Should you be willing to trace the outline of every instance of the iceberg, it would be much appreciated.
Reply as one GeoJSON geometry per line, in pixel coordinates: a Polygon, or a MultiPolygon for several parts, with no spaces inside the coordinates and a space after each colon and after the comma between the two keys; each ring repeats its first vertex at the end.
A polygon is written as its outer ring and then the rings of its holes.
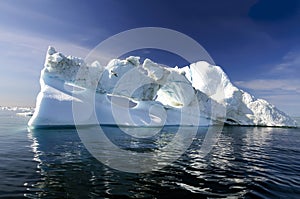
{"type": "Polygon", "coordinates": [[[36,107],[33,115],[28,123],[30,127],[89,125],[97,124],[106,125],[137,126],[154,126],[173,125],[206,126],[218,124],[264,126],[289,127],[295,127],[296,123],[292,118],[266,101],[255,97],[235,87],[221,68],[203,61],[198,62],[182,68],[164,66],[147,59],[141,63],[139,57],[131,56],[123,60],[119,59],[113,59],[106,66],[102,66],[97,60],[88,65],[83,59],[71,56],[66,56],[56,51],[53,47],[49,47],[46,56],[44,67],[41,72],[40,81],[41,89],[36,100],[36,107]]]}
{"type": "Polygon", "coordinates": [[[35,108],[27,107],[14,107],[4,106],[0,106],[0,111],[11,111],[16,113],[16,115],[20,116],[31,117],[33,115],[34,109],[35,108]]]}

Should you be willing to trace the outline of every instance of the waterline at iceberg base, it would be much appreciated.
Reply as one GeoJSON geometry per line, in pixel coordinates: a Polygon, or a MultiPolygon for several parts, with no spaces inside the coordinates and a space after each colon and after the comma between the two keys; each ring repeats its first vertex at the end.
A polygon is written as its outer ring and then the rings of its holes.
{"type": "Polygon", "coordinates": [[[44,67],[41,72],[40,83],[41,89],[37,97],[35,111],[28,124],[31,128],[55,126],[74,126],[74,110],[76,115],[76,125],[91,125],[100,123],[102,125],[143,126],[183,125],[192,126],[205,126],[223,123],[233,125],[291,127],[296,127],[296,122],[286,114],[264,100],[258,99],[234,86],[221,68],[202,61],[197,62],[182,68],[174,68],[163,66],[145,58],[142,64],[139,57],[129,57],[124,60],[116,59],[112,60],[104,67],[97,60],[91,64],[85,63],[83,59],[71,56],[66,56],[56,51],[53,47],[49,47],[47,53],[44,67]]]}

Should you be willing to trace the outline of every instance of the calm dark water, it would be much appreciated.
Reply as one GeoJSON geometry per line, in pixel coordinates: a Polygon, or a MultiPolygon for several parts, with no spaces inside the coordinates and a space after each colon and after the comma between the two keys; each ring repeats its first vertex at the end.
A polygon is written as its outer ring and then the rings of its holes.
{"type": "MultiPolygon", "coordinates": [[[[29,118],[17,116],[11,111],[0,111],[0,198],[7,198],[144,198],[275,198],[300,198],[300,129],[234,127],[224,127],[219,139],[213,149],[205,158],[201,158],[198,152],[205,134],[205,129],[200,129],[190,148],[176,161],[161,170],[143,174],[126,173],[109,168],[98,161],[87,151],[74,129],[59,129],[27,130],[26,125],[29,118]]],[[[115,127],[107,127],[107,131],[111,133],[110,138],[121,145],[125,146],[129,143],[128,136],[120,135],[115,127]]],[[[139,143],[139,150],[150,151],[158,145],[145,140],[139,143]]],[[[176,129],[171,128],[165,130],[167,136],[166,140],[171,139],[176,129]]]]}

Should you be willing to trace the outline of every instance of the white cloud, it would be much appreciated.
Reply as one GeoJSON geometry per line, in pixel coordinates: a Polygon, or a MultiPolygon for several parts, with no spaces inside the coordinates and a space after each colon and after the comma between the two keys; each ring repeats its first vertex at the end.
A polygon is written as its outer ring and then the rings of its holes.
{"type": "Polygon", "coordinates": [[[270,79],[257,79],[259,80],[241,81],[233,82],[238,86],[244,88],[261,91],[272,91],[276,90],[287,91],[293,92],[300,93],[300,79],[280,79],[276,80],[270,79]]]}
{"type": "Polygon", "coordinates": [[[285,75],[293,75],[293,73],[299,73],[300,67],[300,52],[296,51],[290,51],[282,58],[282,62],[278,64],[272,69],[271,73],[273,74],[275,73],[285,75]]]}
{"type": "Polygon", "coordinates": [[[45,52],[46,47],[50,45],[52,45],[56,47],[61,51],[62,51],[75,55],[84,57],[90,50],[91,49],[69,42],[68,42],[53,38],[49,38],[38,35],[30,35],[23,32],[23,33],[18,32],[18,33],[5,29],[0,29],[0,42],[6,46],[16,46],[20,47],[20,50],[24,50],[23,52],[11,52],[17,55],[27,54],[29,56],[31,55],[26,50],[30,50],[29,52],[45,52]]]}

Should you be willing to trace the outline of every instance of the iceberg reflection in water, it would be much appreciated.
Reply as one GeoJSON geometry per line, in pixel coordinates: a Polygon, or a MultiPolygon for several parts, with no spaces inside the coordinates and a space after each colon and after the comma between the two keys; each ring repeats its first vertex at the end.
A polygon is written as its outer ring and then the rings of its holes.
{"type": "MultiPolygon", "coordinates": [[[[139,174],[122,172],[110,168],[101,163],[88,152],[74,129],[38,129],[29,131],[28,136],[33,143],[32,148],[37,166],[36,170],[41,177],[35,181],[28,181],[27,185],[28,189],[27,197],[54,197],[59,198],[68,197],[72,198],[81,197],[167,197],[181,197],[185,196],[198,197],[256,197],[260,196],[271,197],[295,197],[300,195],[300,177],[296,174],[300,172],[299,161],[299,129],[254,128],[250,127],[224,127],[218,141],[210,153],[204,159],[200,149],[206,134],[207,128],[198,128],[198,132],[192,144],[179,159],[160,170],[139,174]]],[[[106,134],[110,140],[121,148],[137,153],[143,153],[152,152],[168,144],[174,137],[178,127],[169,127],[163,128],[162,132],[153,137],[141,139],[136,138],[121,132],[117,127],[104,127],[106,134]]],[[[112,154],[112,151],[103,149],[102,153],[108,156],[112,154]]],[[[126,162],[137,161],[133,158],[129,160],[126,156],[126,162]]],[[[193,127],[188,127],[184,130],[189,131],[193,127]]],[[[121,160],[123,156],[118,156],[117,159],[121,160]]],[[[160,164],[167,164],[161,160],[160,164]]],[[[162,156],[171,154],[159,154],[162,156]]]]}

